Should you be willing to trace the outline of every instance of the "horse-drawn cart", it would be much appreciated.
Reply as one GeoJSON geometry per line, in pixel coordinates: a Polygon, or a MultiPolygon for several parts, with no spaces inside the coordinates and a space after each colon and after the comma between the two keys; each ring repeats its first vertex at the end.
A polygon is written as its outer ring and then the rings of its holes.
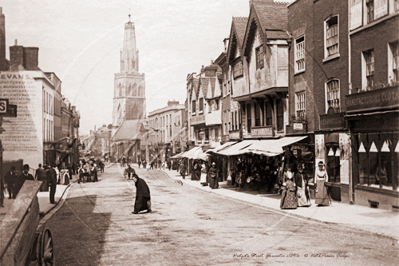
{"type": "Polygon", "coordinates": [[[40,222],[39,205],[37,195],[42,182],[34,181],[25,181],[24,184],[10,208],[1,222],[0,231],[0,265],[4,266],[21,265],[30,265],[31,262],[36,261],[38,265],[54,265],[55,262],[53,252],[53,239],[50,230],[46,228],[44,222],[40,222]]]}

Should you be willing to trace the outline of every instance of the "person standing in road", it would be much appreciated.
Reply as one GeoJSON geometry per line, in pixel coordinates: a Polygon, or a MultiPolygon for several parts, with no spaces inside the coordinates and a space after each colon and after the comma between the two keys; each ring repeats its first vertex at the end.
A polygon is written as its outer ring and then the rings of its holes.
{"type": "Polygon", "coordinates": [[[17,174],[15,170],[15,166],[12,166],[10,170],[11,171],[6,172],[5,177],[5,183],[7,187],[7,190],[9,195],[9,199],[13,198],[14,200],[16,195],[14,186],[17,178],[17,174]]]}
{"type": "Polygon", "coordinates": [[[132,177],[136,174],[134,169],[130,166],[132,165],[128,165],[128,166],[124,171],[124,177],[128,179],[132,179],[130,178],[132,177]]]}
{"type": "Polygon", "coordinates": [[[186,171],[186,166],[183,160],[181,160],[180,169],[180,173],[182,177],[182,179],[185,179],[186,171]]]}
{"type": "Polygon", "coordinates": [[[134,174],[132,178],[135,183],[136,189],[136,195],[134,209],[133,214],[137,214],[141,211],[147,210],[147,213],[151,212],[151,202],[150,191],[148,186],[146,182],[135,174],[134,174]]]}
{"type": "Polygon", "coordinates": [[[138,168],[140,168],[141,162],[141,160],[138,160],[138,168]]]}
{"type": "Polygon", "coordinates": [[[318,164],[318,170],[316,170],[315,179],[316,191],[315,200],[315,204],[319,206],[329,206],[331,203],[331,199],[326,186],[325,185],[328,181],[328,176],[327,172],[325,168],[325,165],[321,160],[318,164]]]}
{"type": "Polygon", "coordinates": [[[294,182],[294,173],[292,170],[293,166],[291,165],[286,168],[288,169],[287,170],[285,174],[284,172],[284,177],[282,187],[281,186],[282,191],[280,204],[280,208],[283,209],[297,209],[298,203],[297,192],[296,194],[297,189],[294,182]]]}
{"type": "Polygon", "coordinates": [[[23,185],[26,180],[34,180],[34,177],[30,174],[29,173],[29,165],[27,164],[26,163],[23,167],[23,172],[17,177],[14,188],[15,190],[15,195],[16,197],[23,185]]]}
{"type": "Polygon", "coordinates": [[[298,165],[298,173],[296,173],[294,181],[296,185],[297,188],[298,206],[307,207],[311,206],[310,197],[309,193],[308,180],[307,176],[304,172],[305,168],[305,165],[306,164],[302,163],[298,165]]]}
{"type": "Polygon", "coordinates": [[[51,166],[50,166],[47,172],[47,178],[49,183],[50,189],[49,197],[51,205],[55,203],[55,198],[54,200],[56,190],[57,182],[57,174],[55,169],[55,165],[51,166]]]}
{"type": "Polygon", "coordinates": [[[218,182],[219,175],[219,171],[216,166],[216,163],[214,162],[212,162],[212,165],[210,169],[209,170],[209,174],[208,172],[209,178],[209,184],[210,188],[215,189],[219,187],[218,182]]]}

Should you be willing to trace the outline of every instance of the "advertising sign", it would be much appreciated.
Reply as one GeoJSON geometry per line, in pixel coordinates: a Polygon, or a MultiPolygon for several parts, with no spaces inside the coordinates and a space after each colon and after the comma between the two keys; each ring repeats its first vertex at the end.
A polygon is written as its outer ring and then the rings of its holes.
{"type": "Polygon", "coordinates": [[[8,121],[3,123],[4,132],[0,136],[4,149],[3,160],[14,160],[23,159],[24,164],[29,164],[31,168],[36,168],[39,163],[42,163],[43,157],[42,126],[42,88],[39,82],[35,81],[34,74],[40,72],[28,71],[18,71],[14,72],[0,72],[0,99],[8,99],[8,108],[11,115],[3,115],[8,121]],[[18,106],[18,115],[16,111],[18,106]]]}

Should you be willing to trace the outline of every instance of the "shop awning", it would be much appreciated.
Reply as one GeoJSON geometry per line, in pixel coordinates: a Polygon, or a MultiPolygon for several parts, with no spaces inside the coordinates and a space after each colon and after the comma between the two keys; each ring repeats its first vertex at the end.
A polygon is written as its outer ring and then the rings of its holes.
{"type": "Polygon", "coordinates": [[[247,148],[245,150],[249,153],[257,154],[271,157],[279,155],[283,153],[284,152],[283,147],[296,143],[308,137],[306,136],[301,136],[297,137],[285,137],[278,139],[262,140],[253,144],[247,148]]]}
{"type": "Polygon", "coordinates": [[[201,147],[195,147],[181,155],[181,157],[192,159],[199,159],[206,160],[207,156],[204,152],[203,152],[201,147]]]}
{"type": "Polygon", "coordinates": [[[236,141],[230,141],[232,142],[227,142],[224,144],[213,149],[211,149],[205,152],[208,153],[217,153],[237,143],[236,141]]]}
{"type": "Polygon", "coordinates": [[[170,158],[172,159],[181,158],[181,155],[186,152],[182,152],[180,153],[175,155],[170,158]]]}
{"type": "Polygon", "coordinates": [[[254,143],[259,142],[259,140],[246,140],[242,141],[232,145],[229,147],[218,152],[215,152],[218,154],[228,156],[240,155],[241,154],[248,153],[246,152],[242,152],[242,150],[248,147],[254,143]]]}

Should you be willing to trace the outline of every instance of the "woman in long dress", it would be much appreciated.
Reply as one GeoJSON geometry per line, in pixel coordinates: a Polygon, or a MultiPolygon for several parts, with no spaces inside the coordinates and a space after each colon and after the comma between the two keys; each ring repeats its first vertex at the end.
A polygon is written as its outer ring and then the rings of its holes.
{"type": "Polygon", "coordinates": [[[308,207],[311,206],[309,191],[307,175],[303,172],[305,168],[305,164],[300,164],[298,167],[298,172],[295,176],[295,183],[297,188],[298,206],[304,207],[308,207]]]}
{"type": "Polygon", "coordinates": [[[320,161],[318,164],[318,170],[316,170],[315,181],[316,187],[315,204],[319,206],[329,206],[331,202],[331,200],[326,186],[325,185],[326,182],[328,182],[328,178],[327,171],[326,171],[324,163],[320,161]]]}
{"type": "Polygon", "coordinates": [[[293,167],[289,166],[286,173],[284,173],[284,182],[282,185],[282,194],[280,204],[280,208],[283,209],[296,209],[298,205],[298,200],[296,192],[296,188],[293,178],[294,180],[294,172],[292,172],[292,168],[293,167]]]}

